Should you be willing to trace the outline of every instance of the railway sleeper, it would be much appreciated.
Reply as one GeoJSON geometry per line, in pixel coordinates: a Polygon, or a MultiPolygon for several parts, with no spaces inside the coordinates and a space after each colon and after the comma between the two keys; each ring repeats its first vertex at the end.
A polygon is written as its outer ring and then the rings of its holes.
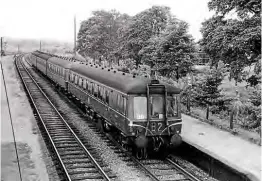
{"type": "Polygon", "coordinates": [[[103,179],[103,177],[99,174],[100,175],[96,174],[91,175],[91,173],[88,173],[88,175],[85,174],[81,175],[74,175],[72,176],[72,180],[76,180],[76,179],[80,180],[91,179],[103,179]]]}

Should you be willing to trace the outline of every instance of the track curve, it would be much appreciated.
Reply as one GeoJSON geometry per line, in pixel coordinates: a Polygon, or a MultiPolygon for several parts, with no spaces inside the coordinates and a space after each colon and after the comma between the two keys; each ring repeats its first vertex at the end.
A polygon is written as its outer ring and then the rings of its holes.
{"type": "Polygon", "coordinates": [[[36,80],[32,77],[23,63],[22,64],[23,55],[19,55],[21,56],[16,57],[15,62],[19,75],[29,96],[37,114],[48,136],[49,140],[58,159],[64,173],[64,177],[68,180],[90,180],[88,179],[106,180],[108,181],[115,177],[115,176],[103,170],[103,166],[100,166],[99,164],[83,144],[61,115],[52,103],[38,85],[36,80]]]}

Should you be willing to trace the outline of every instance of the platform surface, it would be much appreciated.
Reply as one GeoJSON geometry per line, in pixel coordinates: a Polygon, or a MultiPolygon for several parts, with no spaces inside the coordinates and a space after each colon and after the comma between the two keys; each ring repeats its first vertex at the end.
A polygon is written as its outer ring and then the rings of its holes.
{"type": "Polygon", "coordinates": [[[261,172],[262,174],[261,165],[261,146],[252,143],[235,136],[228,132],[219,129],[212,126],[207,123],[202,122],[196,119],[189,116],[183,114],[182,117],[183,120],[182,133],[183,142],[184,141],[194,146],[204,152],[234,168],[241,172],[245,171],[244,172],[251,177],[248,178],[256,178],[253,180],[261,180],[261,172]]]}
{"type": "Polygon", "coordinates": [[[44,140],[40,141],[41,136],[39,131],[37,129],[37,124],[35,119],[27,97],[24,91],[19,77],[16,71],[13,58],[12,56],[5,56],[0,60],[2,64],[7,91],[7,95],[6,94],[1,69],[0,71],[1,111],[1,180],[6,181],[19,181],[20,177],[18,163],[18,159],[20,168],[22,180],[27,181],[32,180],[45,181],[50,180],[47,169],[50,167],[51,163],[47,157],[47,150],[43,150],[44,146],[44,140]],[[7,103],[7,97],[8,96],[13,127],[13,131],[12,129],[10,116],[7,103]],[[14,136],[16,141],[16,149],[14,142],[14,136]]]}
{"type": "Polygon", "coordinates": [[[1,145],[1,180],[20,180],[16,154],[16,151],[14,143],[14,139],[11,124],[9,112],[7,104],[6,92],[4,87],[2,73],[1,69],[0,68],[0,73],[1,81],[0,79],[1,95],[1,145]]]}

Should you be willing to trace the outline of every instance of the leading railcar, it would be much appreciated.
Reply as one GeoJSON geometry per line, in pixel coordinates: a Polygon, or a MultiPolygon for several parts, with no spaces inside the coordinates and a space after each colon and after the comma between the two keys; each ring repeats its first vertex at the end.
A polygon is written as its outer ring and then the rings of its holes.
{"type": "Polygon", "coordinates": [[[147,158],[148,151],[153,151],[164,150],[168,147],[178,146],[181,142],[180,136],[182,123],[179,97],[180,89],[156,80],[151,80],[146,77],[135,76],[93,64],[66,60],[61,58],[44,56],[38,52],[33,56],[37,57],[37,61],[45,61],[46,68],[34,66],[68,93],[75,97],[88,115],[96,121],[98,128],[102,131],[118,133],[118,138],[122,146],[131,147],[137,158],[147,158]]]}

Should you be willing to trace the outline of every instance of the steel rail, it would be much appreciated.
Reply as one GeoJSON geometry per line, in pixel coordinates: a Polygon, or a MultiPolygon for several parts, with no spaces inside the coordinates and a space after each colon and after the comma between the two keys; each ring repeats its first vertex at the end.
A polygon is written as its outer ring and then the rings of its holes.
{"type": "Polygon", "coordinates": [[[191,180],[189,181],[202,181],[200,180],[196,177],[187,171],[179,165],[170,159],[168,158],[166,158],[166,161],[170,163],[173,167],[174,165],[174,168],[178,170],[180,172],[184,174],[182,175],[186,175],[187,178],[191,180]]]}
{"type": "MultiPolygon", "coordinates": [[[[47,96],[39,86],[38,84],[32,76],[25,67],[22,62],[21,63],[23,57],[21,56],[19,57],[21,65],[24,69],[35,84],[39,90],[58,115],[74,137],[75,139],[88,156],[91,160],[95,166],[106,180],[111,180],[94,158],[90,153],[85,147],[83,143],[80,140],[75,133],[64,119],[62,116],[47,96]]],[[[65,172],[68,179],[69,180],[71,180],[70,176],[61,158],[49,132],[46,126],[38,109],[30,92],[28,87],[25,82],[18,67],[17,60],[16,63],[16,65],[19,71],[18,71],[21,78],[25,86],[31,100],[43,125],[45,130],[48,135],[48,137],[51,142],[57,156],[65,172]]]]}

